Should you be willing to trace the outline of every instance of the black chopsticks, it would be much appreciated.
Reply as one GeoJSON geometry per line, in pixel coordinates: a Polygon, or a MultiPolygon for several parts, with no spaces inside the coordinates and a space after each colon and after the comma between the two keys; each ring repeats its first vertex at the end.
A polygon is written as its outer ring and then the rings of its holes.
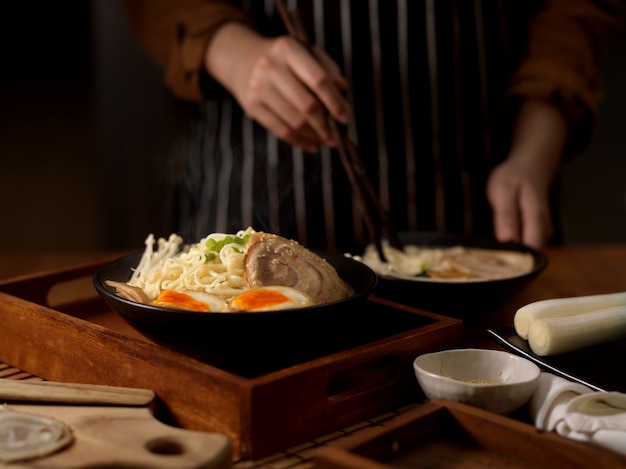
{"type": "MultiPolygon", "coordinates": [[[[382,245],[381,232],[385,230],[390,245],[402,251],[403,246],[396,233],[392,228],[387,210],[381,204],[376,193],[367,176],[365,167],[356,144],[348,136],[347,128],[336,121],[331,115],[327,113],[328,122],[334,138],[337,143],[337,147],[341,162],[349,181],[354,195],[359,204],[368,231],[372,241],[376,248],[381,261],[386,262],[386,258],[384,254],[382,245]]],[[[276,5],[289,35],[300,42],[317,61],[317,56],[302,24],[298,10],[288,10],[283,0],[276,0],[276,5]]]]}

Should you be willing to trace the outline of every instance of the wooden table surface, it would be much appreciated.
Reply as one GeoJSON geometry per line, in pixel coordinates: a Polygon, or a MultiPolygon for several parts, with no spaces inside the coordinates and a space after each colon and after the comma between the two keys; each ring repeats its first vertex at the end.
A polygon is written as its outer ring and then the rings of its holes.
{"type": "MultiPolygon", "coordinates": [[[[523,298],[532,300],[542,296],[578,294],[591,294],[605,292],[611,290],[626,290],[626,243],[622,244],[577,245],[549,248],[546,252],[549,259],[549,265],[541,275],[523,294],[523,298]]],[[[72,266],[76,264],[85,263],[111,258],[126,253],[117,251],[101,251],[97,252],[30,252],[24,253],[0,252],[0,279],[52,269],[72,266]]]]}
{"type": "Polygon", "coordinates": [[[112,259],[125,253],[116,251],[106,251],[88,252],[27,252],[23,253],[5,252],[0,252],[0,280],[59,268],[72,267],[75,265],[99,261],[102,259],[112,259]]]}
{"type": "Polygon", "coordinates": [[[480,324],[468,332],[468,340],[472,340],[472,334],[479,335],[486,327],[512,326],[515,312],[519,307],[534,301],[545,299],[626,291],[626,244],[622,245],[580,245],[551,248],[546,251],[548,258],[548,267],[522,291],[513,297],[495,313],[487,318],[480,324]]]}
{"type": "MultiPolygon", "coordinates": [[[[512,326],[514,313],[519,306],[541,299],[626,291],[626,243],[624,244],[586,245],[578,245],[549,248],[546,252],[549,261],[548,266],[535,280],[506,304],[501,309],[467,332],[467,343],[479,343],[482,339],[481,335],[486,327],[512,326]]],[[[113,259],[126,253],[108,251],[106,252],[52,252],[30,253],[0,253],[0,280],[23,275],[107,259],[113,259]]]]}
{"type": "MultiPolygon", "coordinates": [[[[515,311],[522,305],[541,299],[626,291],[626,244],[623,245],[588,245],[568,246],[548,249],[546,253],[549,261],[548,267],[529,285],[495,313],[486,318],[483,322],[465,332],[464,342],[468,345],[482,345],[497,346],[483,333],[487,327],[512,326],[515,311]]],[[[103,252],[71,252],[67,253],[0,253],[0,282],[5,279],[51,270],[113,259],[125,253],[103,252]]],[[[312,469],[311,455],[314,448],[312,444],[271,455],[261,461],[243,461],[233,466],[237,469],[286,467],[301,469],[312,469]]],[[[347,432],[336,432],[343,438],[347,432]]],[[[339,437],[336,435],[329,435],[329,439],[339,437]]],[[[387,415],[380,418],[394,418],[387,415]]]]}

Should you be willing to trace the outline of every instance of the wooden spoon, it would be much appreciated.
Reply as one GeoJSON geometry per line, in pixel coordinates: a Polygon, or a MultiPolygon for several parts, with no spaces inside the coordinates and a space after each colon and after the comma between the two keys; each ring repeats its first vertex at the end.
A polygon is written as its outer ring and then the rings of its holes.
{"type": "Polygon", "coordinates": [[[23,381],[4,379],[0,379],[0,401],[22,401],[56,403],[91,404],[97,404],[102,405],[107,404],[123,406],[144,406],[150,404],[155,397],[155,393],[148,389],[132,388],[98,385],[40,381],[23,381]]]}

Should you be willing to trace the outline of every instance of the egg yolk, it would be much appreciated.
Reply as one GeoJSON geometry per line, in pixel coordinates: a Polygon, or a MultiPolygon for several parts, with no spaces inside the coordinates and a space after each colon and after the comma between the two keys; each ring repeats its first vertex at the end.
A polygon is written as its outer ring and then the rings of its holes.
{"type": "Polygon", "coordinates": [[[164,290],[157,298],[154,302],[155,305],[177,308],[199,312],[211,312],[210,308],[208,304],[195,299],[189,295],[169,290],[164,290]]]}
{"type": "Polygon", "coordinates": [[[290,298],[281,292],[273,290],[253,290],[241,295],[233,301],[233,305],[245,310],[251,310],[283,304],[290,301],[290,298]]]}

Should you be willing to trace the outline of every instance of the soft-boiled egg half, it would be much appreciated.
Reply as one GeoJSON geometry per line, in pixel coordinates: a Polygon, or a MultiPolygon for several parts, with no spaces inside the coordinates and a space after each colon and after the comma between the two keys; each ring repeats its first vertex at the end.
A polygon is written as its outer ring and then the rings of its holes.
{"type": "Polygon", "coordinates": [[[227,302],[223,299],[217,296],[205,292],[195,291],[190,291],[183,293],[171,290],[165,290],[154,300],[153,305],[158,306],[192,311],[201,312],[223,312],[228,310],[227,302]]]}
{"type": "Polygon", "coordinates": [[[251,289],[240,294],[231,300],[229,308],[233,312],[244,311],[270,311],[299,308],[315,305],[315,303],[310,296],[303,292],[294,288],[286,286],[265,286],[251,289]]]}

